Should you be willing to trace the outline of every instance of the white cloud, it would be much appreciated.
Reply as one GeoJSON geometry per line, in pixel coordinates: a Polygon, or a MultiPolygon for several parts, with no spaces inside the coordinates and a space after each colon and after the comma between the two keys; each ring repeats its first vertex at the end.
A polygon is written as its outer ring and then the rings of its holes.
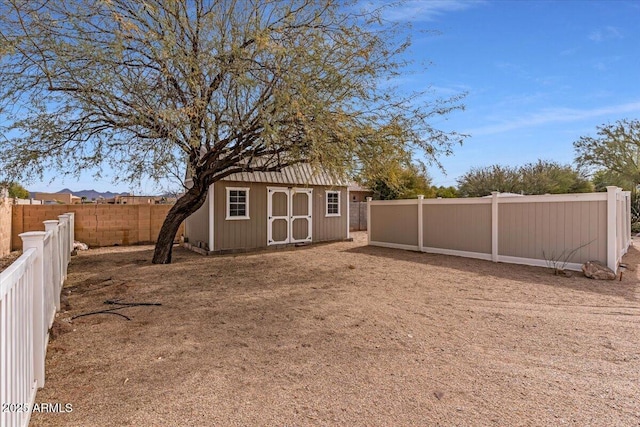
{"type": "Polygon", "coordinates": [[[591,32],[588,38],[593,41],[597,42],[601,42],[607,40],[616,39],[620,39],[625,38],[623,34],[617,27],[611,26],[607,26],[605,27],[591,32]]]}
{"type": "Polygon", "coordinates": [[[491,135],[553,123],[566,123],[573,122],[610,115],[619,115],[629,113],[640,113],[640,101],[592,109],[551,108],[542,110],[524,117],[514,117],[503,121],[503,122],[471,129],[464,130],[464,133],[471,134],[472,136],[491,135]]]}
{"type": "Polygon", "coordinates": [[[607,71],[608,69],[607,65],[603,62],[602,61],[598,61],[593,64],[593,68],[601,72],[607,71]]]}
{"type": "Polygon", "coordinates": [[[414,22],[423,21],[432,21],[445,13],[465,10],[476,6],[485,3],[485,0],[410,0],[393,4],[384,1],[376,0],[377,1],[363,2],[363,6],[370,10],[384,7],[383,18],[394,21],[410,21],[414,22]]]}
{"type": "Polygon", "coordinates": [[[610,56],[606,57],[598,58],[594,61],[592,65],[594,69],[601,72],[605,72],[616,67],[616,63],[624,59],[623,57],[618,55],[619,56],[610,56]]]}

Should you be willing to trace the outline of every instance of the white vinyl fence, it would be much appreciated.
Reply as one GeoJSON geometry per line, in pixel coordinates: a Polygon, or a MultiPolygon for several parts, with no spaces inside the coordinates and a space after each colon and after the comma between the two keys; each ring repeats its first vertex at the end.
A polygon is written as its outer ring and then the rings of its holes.
{"type": "Polygon", "coordinates": [[[73,247],[74,213],[67,213],[54,220],[45,221],[45,231],[35,231],[19,234],[23,241],[23,254],[5,270],[0,273],[0,400],[2,407],[0,414],[0,427],[28,426],[29,420],[37,389],[45,385],[45,360],[49,330],[54,320],[55,314],[60,308],[60,296],[62,287],[67,275],[67,268],[73,247]]]}
{"type": "Polygon", "coordinates": [[[40,205],[44,203],[40,200],[32,199],[23,199],[15,198],[14,200],[14,204],[19,205],[40,205]]]}
{"type": "Polygon", "coordinates": [[[552,267],[554,262],[563,269],[579,270],[585,261],[598,261],[615,271],[631,243],[631,209],[630,192],[609,186],[606,193],[569,194],[503,197],[496,192],[487,198],[432,199],[373,201],[368,204],[368,236],[370,245],[476,258],[500,262],[552,267]]]}

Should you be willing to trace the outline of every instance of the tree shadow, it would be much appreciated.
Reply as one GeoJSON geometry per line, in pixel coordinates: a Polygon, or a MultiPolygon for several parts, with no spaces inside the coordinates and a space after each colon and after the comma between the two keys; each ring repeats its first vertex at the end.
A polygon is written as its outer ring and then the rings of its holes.
{"type": "Polygon", "coordinates": [[[477,259],[396,249],[365,245],[345,250],[346,252],[355,253],[389,260],[411,262],[431,266],[450,269],[474,275],[492,277],[534,285],[543,285],[569,289],[574,291],[594,293],[606,296],[622,298],[631,302],[638,302],[638,288],[640,284],[638,277],[638,268],[640,264],[640,250],[632,245],[621,261],[629,267],[623,272],[621,281],[619,274],[617,279],[613,281],[596,280],[585,277],[582,272],[572,272],[572,277],[555,276],[550,268],[504,263],[496,263],[489,261],[477,259]]]}

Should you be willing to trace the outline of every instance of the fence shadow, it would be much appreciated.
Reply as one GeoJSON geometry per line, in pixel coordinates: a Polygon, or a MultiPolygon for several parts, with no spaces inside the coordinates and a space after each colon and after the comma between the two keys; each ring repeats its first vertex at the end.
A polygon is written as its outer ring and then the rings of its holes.
{"type": "Polygon", "coordinates": [[[345,250],[346,252],[355,253],[396,261],[410,262],[484,276],[504,279],[534,285],[543,285],[556,287],[620,298],[634,302],[639,302],[636,292],[640,284],[638,277],[638,268],[640,268],[640,250],[632,245],[622,262],[628,265],[628,269],[623,272],[622,280],[609,281],[595,280],[587,278],[580,272],[572,272],[572,277],[555,276],[549,268],[503,263],[495,263],[490,261],[446,255],[435,254],[365,245],[345,250]]]}

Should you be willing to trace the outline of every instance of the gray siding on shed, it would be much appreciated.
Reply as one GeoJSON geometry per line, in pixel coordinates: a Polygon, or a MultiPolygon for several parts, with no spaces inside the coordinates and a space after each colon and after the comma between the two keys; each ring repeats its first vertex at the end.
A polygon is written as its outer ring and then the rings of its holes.
{"type": "Polygon", "coordinates": [[[205,242],[208,246],[209,232],[209,220],[208,197],[204,204],[195,212],[185,220],[185,235],[188,239],[191,245],[198,246],[199,241],[203,243],[202,247],[204,248],[205,242]]]}
{"type": "Polygon", "coordinates": [[[339,240],[347,238],[347,219],[349,214],[348,207],[346,187],[339,188],[333,187],[313,187],[313,213],[312,220],[313,240],[318,242],[325,241],[339,240]],[[340,191],[340,217],[326,217],[326,190],[340,191]]]}
{"type": "MultiPolygon", "coordinates": [[[[267,247],[267,187],[278,187],[272,183],[253,183],[228,181],[224,180],[214,183],[214,204],[215,208],[214,225],[214,251],[249,250],[267,247]],[[226,187],[244,187],[249,188],[249,220],[226,220],[226,187]]],[[[348,209],[346,203],[346,188],[315,186],[308,187],[292,185],[284,187],[313,188],[312,225],[312,242],[317,242],[347,239],[347,222],[348,209]],[[341,191],[341,217],[325,217],[326,202],[325,189],[337,190],[341,191]]],[[[301,237],[304,233],[302,229],[305,220],[297,220],[294,224],[294,237],[301,237]]],[[[286,234],[282,224],[276,224],[273,237],[280,238],[286,234]]],[[[294,198],[294,213],[298,213],[302,207],[304,197],[298,200],[294,198]]],[[[282,205],[280,210],[284,210],[284,205],[278,202],[279,193],[275,195],[274,202],[275,209],[282,205]]]]}
{"type": "Polygon", "coordinates": [[[214,234],[215,250],[255,249],[266,246],[267,238],[266,219],[267,199],[266,185],[253,183],[219,181],[214,184],[214,205],[215,209],[214,222],[214,234]],[[226,187],[236,187],[249,188],[249,220],[226,220],[226,187]]]}

